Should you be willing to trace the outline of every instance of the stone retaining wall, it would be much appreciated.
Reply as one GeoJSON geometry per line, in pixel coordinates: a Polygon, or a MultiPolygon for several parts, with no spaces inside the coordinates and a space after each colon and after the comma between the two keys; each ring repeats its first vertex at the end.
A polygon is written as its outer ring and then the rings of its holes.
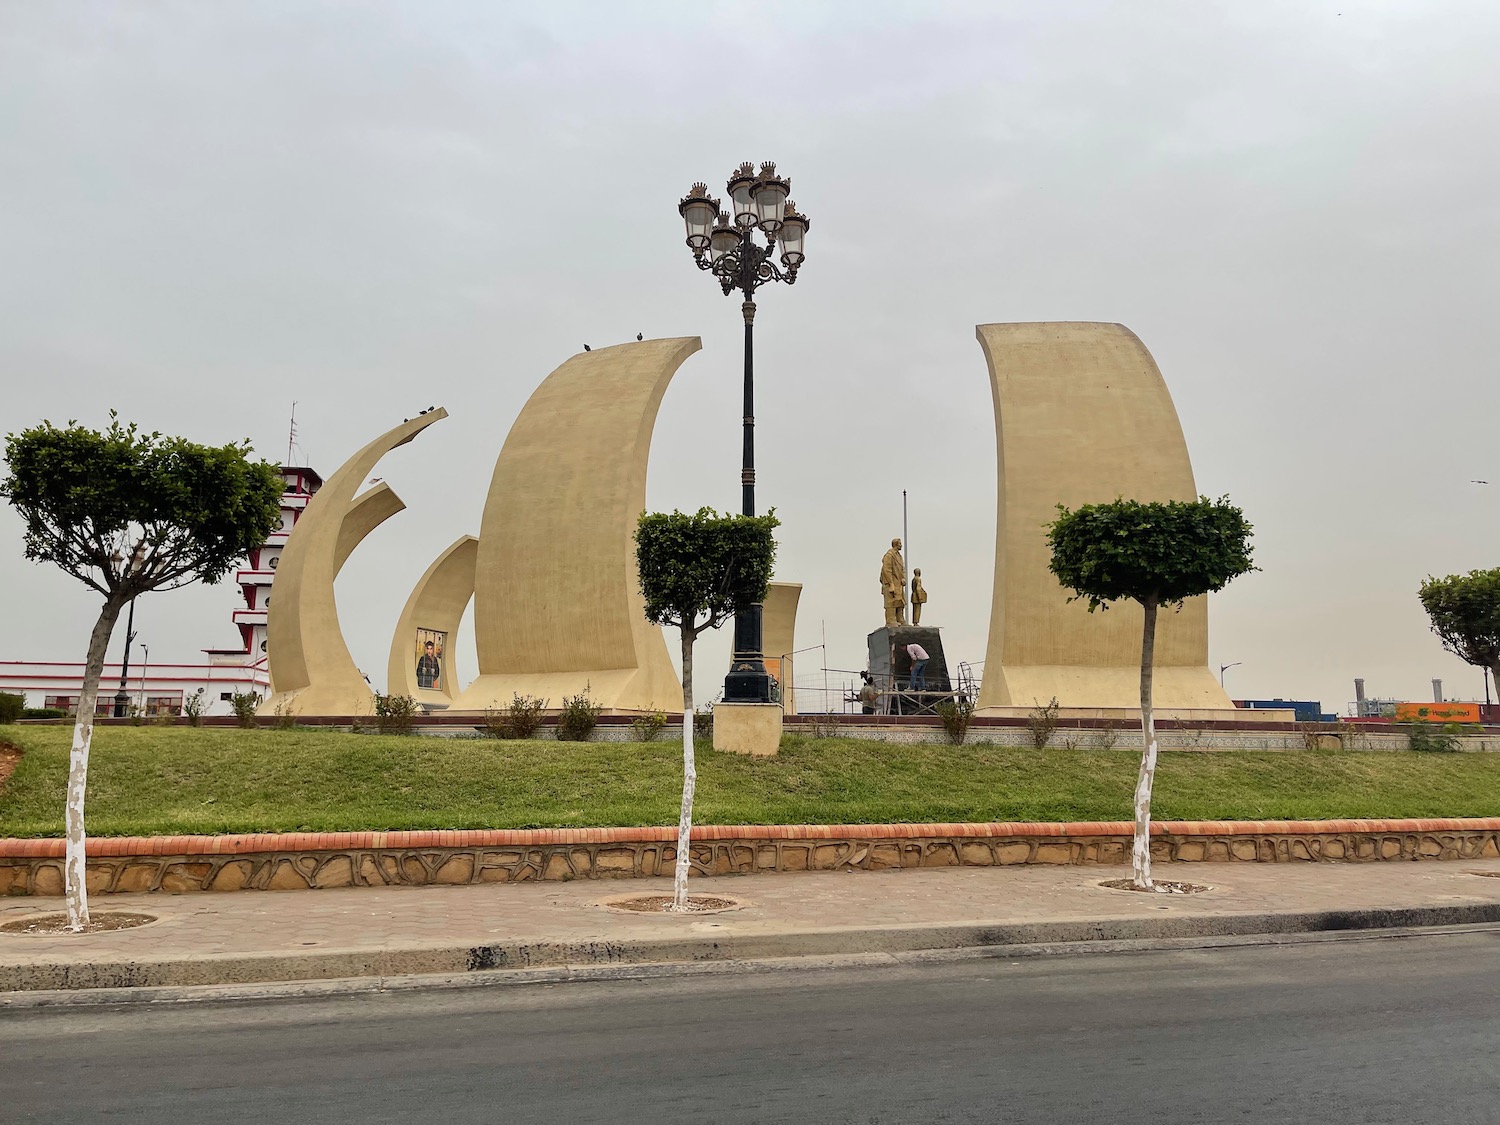
{"type": "MultiPolygon", "coordinates": [[[[1323,723],[1168,719],[1157,720],[1158,745],[1165,750],[1218,751],[1298,751],[1316,749],[1370,752],[1410,750],[1409,732],[1400,725],[1374,721],[1323,723]]],[[[783,732],[811,737],[835,737],[902,744],[946,743],[940,720],[932,716],[803,715],[786,715],[783,732]]],[[[1140,754],[1140,722],[1114,719],[1063,719],[1047,743],[1050,749],[1112,749],[1140,754]]],[[[1029,749],[1034,745],[1024,719],[986,715],[973,717],[964,745],[1029,749]]],[[[419,735],[480,739],[473,714],[433,712],[416,719],[414,730],[419,735]]],[[[1463,752],[1500,752],[1500,727],[1463,728],[1456,747],[1463,752]]],[[[603,715],[591,736],[593,742],[635,742],[630,715],[603,715]]],[[[300,716],[298,726],[348,730],[356,724],[369,733],[374,721],[367,716],[300,716]]],[[[681,741],[681,716],[671,716],[658,737],[663,742],[681,741]]],[[[239,722],[230,716],[209,716],[202,719],[203,728],[234,728],[239,722]]],[[[533,737],[537,740],[556,740],[556,721],[549,716],[533,737]]],[[[138,725],[132,719],[99,718],[98,726],[138,725]]],[[[24,720],[23,725],[71,725],[71,720],[24,720]]],[[[260,729],[273,729],[277,720],[270,718],[259,721],[260,729]]],[[[188,721],[178,718],[170,725],[185,726],[188,721]]]]}
{"type": "MultiPolygon", "coordinates": [[[[102,838],[89,841],[88,881],[90,892],[163,891],[298,890],[356,886],[449,884],[670,876],[675,860],[675,828],[633,828],[311,833],[192,837],[102,838]]],[[[812,826],[703,826],[693,830],[692,870],[701,875],[1033,864],[1116,864],[1128,862],[1131,825],[1127,822],[812,826]]],[[[1242,862],[1459,860],[1500,857],[1500,818],[1246,822],[1160,822],[1153,825],[1153,856],[1164,861],[1242,862]]],[[[63,892],[63,840],[0,839],[0,895],[59,895],[63,892]]]]}

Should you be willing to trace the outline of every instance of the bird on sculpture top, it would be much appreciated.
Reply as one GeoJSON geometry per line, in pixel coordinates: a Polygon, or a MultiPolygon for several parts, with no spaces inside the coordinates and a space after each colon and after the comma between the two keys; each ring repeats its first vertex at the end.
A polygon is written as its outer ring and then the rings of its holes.
{"type": "Polygon", "coordinates": [[[590,352],[591,348],[589,344],[584,344],[582,349],[586,352],[590,352]]]}

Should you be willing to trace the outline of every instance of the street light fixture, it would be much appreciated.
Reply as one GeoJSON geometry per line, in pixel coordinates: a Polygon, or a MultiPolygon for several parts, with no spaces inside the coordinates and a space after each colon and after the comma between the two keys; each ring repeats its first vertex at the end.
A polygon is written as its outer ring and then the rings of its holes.
{"type": "Polygon", "coordinates": [[[1225,672],[1229,669],[1234,667],[1241,666],[1242,662],[1234,662],[1220,666],[1221,685],[1221,689],[1224,689],[1224,682],[1225,672]]]}
{"type": "MultiPolygon", "coordinates": [[[[809,223],[790,199],[790,179],[777,176],[775,164],[742,162],[725,185],[733,212],[721,210],[721,200],[710,198],[706,184],[696,182],[677,206],[686,226],[687,244],[699,269],[712,273],[726,296],[738,289],[743,296],[744,348],[742,488],[742,515],[755,515],[754,421],[753,400],[753,350],[754,292],[760,285],[773,281],[793,284],[804,258],[803,245],[809,223]],[[774,260],[778,240],[781,245],[780,266],[774,260]],[[759,230],[765,244],[754,237],[759,230]]],[[[762,651],[762,607],[756,604],[736,615],[731,669],[725,680],[725,702],[771,702],[770,683],[762,651]]]]}
{"type": "MultiPolygon", "coordinates": [[[[129,698],[127,682],[129,669],[130,647],[136,636],[133,626],[135,600],[132,596],[129,606],[126,635],[119,688],[114,697],[113,717],[122,718],[127,715],[129,698]]],[[[132,553],[126,573],[133,574],[140,569],[145,560],[146,544],[144,538],[136,544],[132,553]]],[[[111,562],[115,570],[119,571],[124,560],[118,548],[111,554],[111,562]]]]}

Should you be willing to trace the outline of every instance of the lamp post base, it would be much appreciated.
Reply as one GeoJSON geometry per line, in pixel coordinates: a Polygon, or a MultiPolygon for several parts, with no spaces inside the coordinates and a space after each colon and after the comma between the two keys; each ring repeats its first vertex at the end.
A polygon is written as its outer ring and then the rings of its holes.
{"type": "Polygon", "coordinates": [[[772,680],[765,666],[762,651],[762,605],[755,604],[738,613],[735,618],[733,652],[731,658],[731,668],[725,679],[724,701],[736,703],[769,703],[773,701],[772,680]]]}
{"type": "Polygon", "coordinates": [[[782,732],[782,712],[778,704],[730,703],[726,701],[715,706],[713,744],[715,750],[724,753],[736,753],[754,757],[773,756],[777,754],[782,732]]]}
{"type": "Polygon", "coordinates": [[[771,677],[762,664],[759,668],[746,663],[742,666],[736,657],[736,663],[726,676],[724,690],[724,702],[741,703],[772,703],[771,677]]]}

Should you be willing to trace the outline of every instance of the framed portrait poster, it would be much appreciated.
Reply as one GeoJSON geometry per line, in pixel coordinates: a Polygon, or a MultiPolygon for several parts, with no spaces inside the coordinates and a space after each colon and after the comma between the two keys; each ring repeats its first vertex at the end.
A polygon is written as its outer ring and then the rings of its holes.
{"type": "Polygon", "coordinates": [[[445,691],[447,670],[445,661],[446,631],[417,628],[415,643],[415,667],[417,687],[424,690],[445,691]]]}

